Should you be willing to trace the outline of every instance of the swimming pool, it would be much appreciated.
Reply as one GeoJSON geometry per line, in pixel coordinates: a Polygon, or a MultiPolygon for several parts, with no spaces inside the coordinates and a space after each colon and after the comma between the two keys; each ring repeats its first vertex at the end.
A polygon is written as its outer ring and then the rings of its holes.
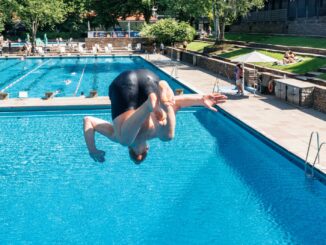
{"type": "Polygon", "coordinates": [[[19,59],[0,59],[0,91],[8,93],[11,98],[17,98],[20,91],[28,91],[28,97],[40,98],[44,96],[45,92],[51,91],[56,93],[56,97],[66,97],[79,96],[82,92],[87,96],[91,90],[97,90],[100,96],[108,96],[108,87],[115,77],[125,70],[145,68],[152,70],[162,79],[167,80],[172,88],[184,88],[185,93],[190,92],[169,76],[161,71],[157,68],[140,57],[112,57],[107,57],[53,58],[30,58],[23,61],[19,59]]]}
{"type": "Polygon", "coordinates": [[[7,113],[0,113],[0,160],[0,243],[39,243],[126,244],[324,244],[326,233],[324,227],[326,220],[326,188],[322,183],[305,178],[303,171],[283,156],[268,146],[221,113],[213,113],[205,109],[182,110],[177,116],[177,126],[175,139],[170,142],[150,141],[150,154],[141,165],[136,165],[131,162],[125,148],[108,140],[100,135],[96,137],[98,148],[106,151],[106,160],[104,164],[94,163],[88,155],[82,132],[82,119],[84,115],[92,115],[106,119],[110,118],[110,110],[7,113]]]}

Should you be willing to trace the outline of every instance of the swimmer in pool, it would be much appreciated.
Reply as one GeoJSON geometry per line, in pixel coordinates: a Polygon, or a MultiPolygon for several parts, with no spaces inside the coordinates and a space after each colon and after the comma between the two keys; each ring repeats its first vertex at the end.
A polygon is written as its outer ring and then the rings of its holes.
{"type": "Polygon", "coordinates": [[[146,69],[140,69],[138,70],[126,71],[120,74],[112,83],[109,88],[109,96],[111,101],[112,117],[113,124],[98,118],[88,116],[84,118],[84,135],[86,143],[90,156],[96,161],[101,162],[105,162],[105,152],[96,148],[95,141],[95,132],[102,134],[111,140],[129,148],[130,158],[137,164],[141,163],[146,157],[149,149],[147,141],[154,138],[158,138],[163,141],[168,141],[173,139],[175,130],[176,119],[175,115],[177,111],[184,107],[197,106],[203,106],[213,111],[217,111],[214,105],[225,102],[226,98],[224,95],[218,94],[201,95],[197,94],[175,96],[172,90],[169,86],[166,81],[160,80],[158,76],[146,69]]]}

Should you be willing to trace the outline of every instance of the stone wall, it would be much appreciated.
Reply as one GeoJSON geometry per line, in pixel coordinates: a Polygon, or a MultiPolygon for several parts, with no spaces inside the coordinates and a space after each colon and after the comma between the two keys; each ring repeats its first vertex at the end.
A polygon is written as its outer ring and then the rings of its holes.
{"type": "Polygon", "coordinates": [[[313,94],[314,99],[313,108],[319,111],[326,113],[326,88],[315,87],[314,92],[314,96],[313,94]]]}
{"type": "Polygon", "coordinates": [[[91,50],[94,45],[95,47],[95,44],[99,44],[101,48],[102,48],[106,47],[108,43],[111,43],[114,49],[124,49],[131,43],[133,47],[135,47],[137,43],[141,43],[144,48],[148,47],[148,49],[151,48],[152,44],[151,40],[147,38],[86,38],[85,40],[85,44],[87,49],[91,50]]]}

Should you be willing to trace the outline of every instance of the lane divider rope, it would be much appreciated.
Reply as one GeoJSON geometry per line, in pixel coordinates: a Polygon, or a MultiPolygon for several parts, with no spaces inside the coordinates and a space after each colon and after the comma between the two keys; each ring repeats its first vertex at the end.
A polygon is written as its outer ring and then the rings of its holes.
{"type": "Polygon", "coordinates": [[[87,64],[87,60],[88,61],[86,58],[86,62],[82,71],[82,73],[78,82],[76,89],[74,93],[74,96],[76,96],[81,84],[84,74],[87,64]]]}
{"type": "Polygon", "coordinates": [[[35,68],[24,75],[4,88],[4,89],[1,90],[1,92],[3,92],[16,84],[21,81],[29,75],[40,68],[41,67],[51,61],[51,59],[47,61],[46,61],[35,68]]]}

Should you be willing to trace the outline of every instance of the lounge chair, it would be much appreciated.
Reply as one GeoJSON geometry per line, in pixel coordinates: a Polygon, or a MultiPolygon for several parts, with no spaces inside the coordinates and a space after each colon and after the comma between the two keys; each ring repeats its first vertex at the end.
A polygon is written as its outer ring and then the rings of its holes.
{"type": "Polygon", "coordinates": [[[65,47],[59,47],[59,53],[61,54],[65,54],[66,51],[65,47]]]}
{"type": "Polygon", "coordinates": [[[111,43],[108,43],[107,45],[109,52],[112,52],[113,51],[113,47],[111,43]]]}
{"type": "Polygon", "coordinates": [[[141,43],[137,43],[135,49],[136,51],[140,52],[142,48],[142,47],[141,43]]]}
{"type": "Polygon", "coordinates": [[[111,52],[112,51],[108,49],[110,48],[106,47],[104,49],[105,53],[110,54],[111,52]]]}
{"type": "Polygon", "coordinates": [[[93,54],[97,54],[97,49],[94,45],[92,48],[92,52],[93,54]]]}
{"type": "Polygon", "coordinates": [[[39,55],[44,55],[44,51],[42,47],[36,47],[36,50],[39,55]]]}
{"type": "Polygon", "coordinates": [[[127,50],[130,51],[132,51],[132,44],[130,42],[127,46],[127,50]]]}
{"type": "Polygon", "coordinates": [[[78,46],[78,50],[77,50],[80,54],[84,54],[85,52],[84,48],[82,46],[78,46]]]}

